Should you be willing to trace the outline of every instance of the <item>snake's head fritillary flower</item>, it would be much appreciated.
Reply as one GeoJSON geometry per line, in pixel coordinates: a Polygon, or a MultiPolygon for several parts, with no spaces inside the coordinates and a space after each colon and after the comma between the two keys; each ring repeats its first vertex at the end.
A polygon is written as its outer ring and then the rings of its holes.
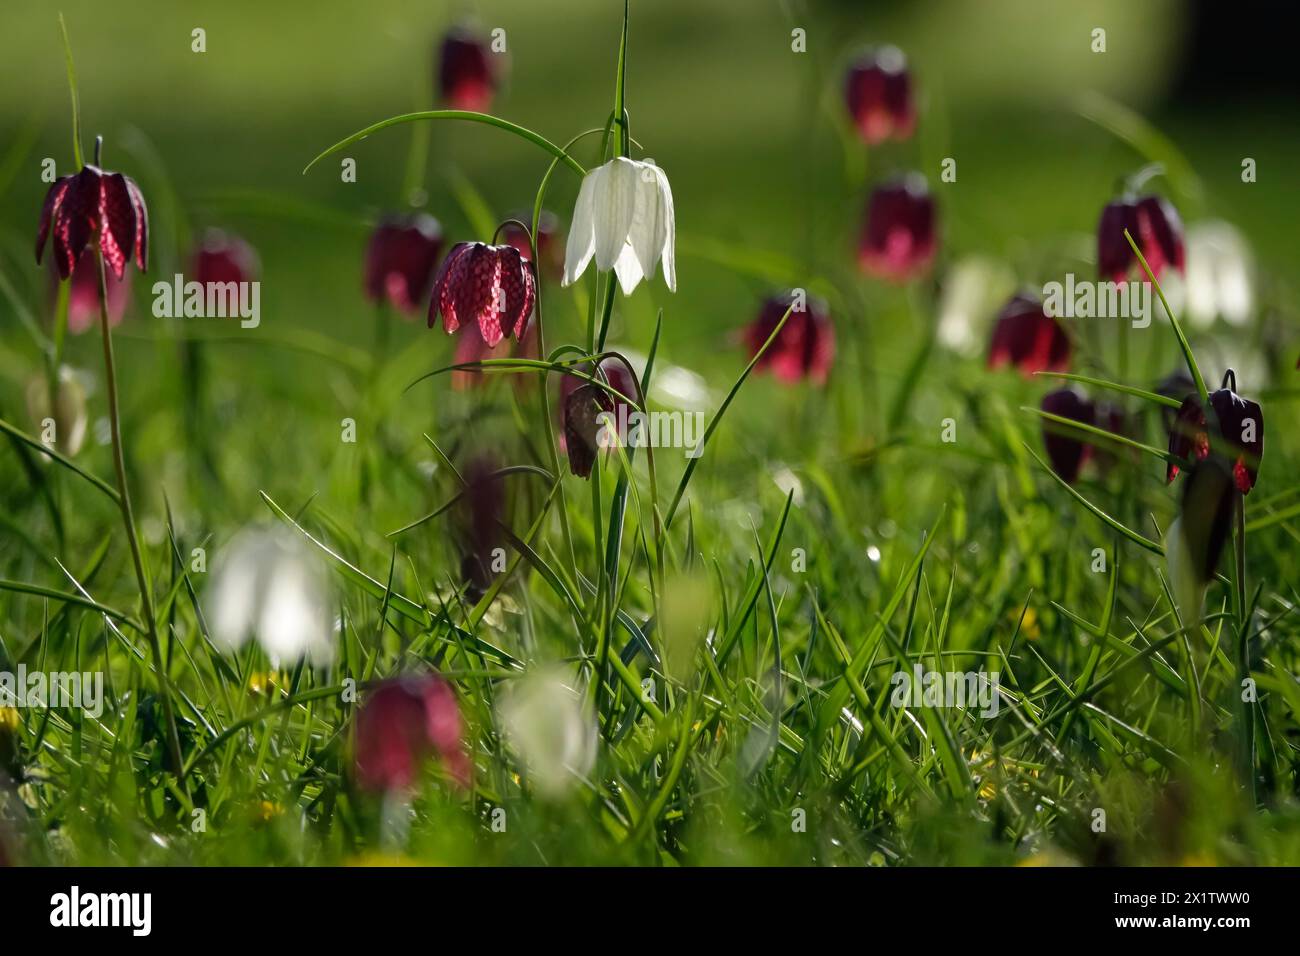
{"type": "Polygon", "coordinates": [[[790,315],[780,332],[759,361],[757,368],[770,370],[781,382],[794,383],[806,379],[820,386],[826,382],[835,354],[834,332],[825,302],[819,299],[792,292],[767,297],[756,319],[745,329],[744,340],[751,356],[757,355],[789,309],[790,315]]]}
{"type": "Polygon", "coordinates": [[[466,28],[456,27],[449,31],[442,40],[439,60],[438,87],[441,100],[448,108],[469,111],[484,112],[490,107],[497,83],[490,49],[482,39],[466,28]]]}
{"type": "Polygon", "coordinates": [[[1141,267],[1124,233],[1128,231],[1146,259],[1153,275],[1159,278],[1163,270],[1172,267],[1182,272],[1184,265],[1184,245],[1182,224],[1176,209],[1164,198],[1152,194],[1140,198],[1126,197],[1107,203],[1102,212],[1097,232],[1098,272],[1103,279],[1116,282],[1125,281],[1135,266],[1140,273],[1141,267]]]}
{"type": "Polygon", "coordinates": [[[535,303],[536,282],[532,266],[512,245],[490,245],[480,242],[462,242],[452,247],[437,274],[428,313],[428,325],[433,328],[438,314],[442,314],[444,331],[453,333],[464,323],[475,323],[486,346],[493,349],[507,334],[522,338],[535,303]]]}
{"type": "Polygon", "coordinates": [[[643,278],[653,278],[658,264],[662,262],[665,284],[675,292],[675,217],[672,191],[665,173],[652,162],[617,157],[586,173],[579,191],[566,248],[563,284],[570,285],[580,277],[594,256],[599,271],[614,270],[625,295],[630,295],[643,278]]]}
{"type": "Polygon", "coordinates": [[[193,254],[191,269],[191,278],[202,285],[250,282],[254,280],[260,271],[259,259],[253,248],[243,239],[236,235],[215,228],[206,230],[193,254]]]}
{"type": "Polygon", "coordinates": [[[1194,464],[1187,478],[1178,515],[1168,528],[1164,544],[1168,579],[1185,626],[1193,626],[1199,619],[1205,588],[1214,575],[1225,543],[1230,532],[1235,496],[1240,493],[1235,480],[1222,460],[1212,456],[1194,464]]]}
{"type": "MultiPolygon", "coordinates": [[[[634,409],[632,405],[619,401],[605,389],[579,376],[567,374],[561,378],[560,404],[563,428],[564,447],[568,455],[571,471],[576,477],[589,478],[597,452],[603,447],[613,447],[601,441],[601,430],[607,422],[602,413],[613,415],[615,421],[626,420],[634,409]]],[[[618,359],[608,358],[601,362],[599,377],[622,396],[633,399],[638,397],[637,385],[626,367],[618,359]]],[[[592,376],[592,367],[589,363],[577,367],[577,371],[592,376]]]]}
{"type": "Polygon", "coordinates": [[[1069,337],[1058,321],[1047,312],[1045,306],[1035,298],[1024,294],[1018,294],[1008,301],[999,314],[993,333],[987,363],[989,368],[995,369],[1008,365],[1014,366],[1026,377],[1041,371],[1060,371],[1068,368],[1072,350],[1069,337]]]}
{"type": "MultiPolygon", "coordinates": [[[[563,258],[564,248],[557,217],[553,213],[543,210],[538,221],[536,244],[537,264],[540,272],[555,280],[562,280],[564,267],[563,258]]],[[[531,213],[525,213],[514,217],[503,225],[500,232],[500,239],[518,249],[523,258],[532,259],[527,232],[516,221],[531,221],[531,213]]]]}
{"type": "Polygon", "coordinates": [[[141,272],[147,268],[148,216],[144,199],[135,181],[120,173],[106,171],[94,165],[86,165],[77,173],[59,178],[50,186],[43,204],[35,247],[37,263],[42,260],[47,238],[51,236],[54,261],[60,277],[68,279],[89,244],[97,240],[108,271],[119,280],[123,277],[127,263],[133,258],[141,272]]]}
{"type": "Polygon", "coordinates": [[[453,781],[464,788],[470,784],[471,764],[462,744],[463,724],[455,692],[447,681],[433,673],[389,678],[381,682],[366,694],[357,713],[354,764],[357,782],[363,790],[380,793],[409,791],[415,786],[424,763],[431,758],[438,759],[453,781]]]}
{"type": "Polygon", "coordinates": [[[461,557],[462,579],[471,590],[471,597],[481,596],[493,582],[493,551],[500,547],[503,536],[501,526],[505,516],[506,490],[500,471],[501,465],[492,455],[484,454],[473,458],[459,470],[465,483],[462,496],[456,507],[455,534],[461,557]]]}
{"type": "MultiPolygon", "coordinates": [[[[1077,480],[1082,467],[1092,453],[1091,447],[1079,431],[1049,419],[1044,419],[1042,424],[1044,445],[1054,472],[1070,485],[1077,480]]],[[[1063,388],[1044,395],[1041,406],[1043,412],[1086,425],[1096,425],[1096,410],[1089,400],[1072,388],[1063,388]]]]}
{"type": "Polygon", "coordinates": [[[912,173],[876,188],[871,194],[866,213],[866,219],[859,246],[859,262],[862,269],[875,277],[902,282],[924,274],[932,263],[937,247],[936,207],[923,175],[912,173]]]}
{"type": "Polygon", "coordinates": [[[442,229],[437,220],[428,214],[417,213],[390,217],[380,222],[371,235],[366,253],[365,290],[368,299],[374,302],[384,301],[406,314],[413,314],[419,310],[428,291],[443,244],[442,229]]]}
{"type": "Polygon", "coordinates": [[[895,46],[883,46],[866,52],[850,66],[847,74],[845,92],[848,110],[862,139],[869,145],[876,145],[888,139],[904,140],[911,136],[915,126],[915,116],[910,75],[904,54],[895,46]]]}
{"type": "MultiPolygon", "coordinates": [[[[99,276],[93,248],[87,247],[82,253],[72,271],[69,286],[68,309],[68,331],[73,334],[81,334],[94,326],[99,317],[99,276]]],[[[115,327],[122,321],[131,299],[131,285],[128,277],[118,278],[109,271],[106,275],[106,287],[107,295],[106,308],[110,326],[115,327]]],[[[57,288],[58,282],[57,267],[51,266],[52,284],[57,288]]]]}
{"type": "Polygon", "coordinates": [[[207,616],[215,643],[229,651],[237,651],[251,636],[256,638],[275,667],[305,658],[314,665],[327,665],[334,656],[332,614],[327,574],[317,555],[280,528],[242,530],[221,550],[214,573],[207,616]]]}
{"type": "MultiPolygon", "coordinates": [[[[1170,432],[1168,452],[1193,464],[1215,456],[1222,459],[1231,473],[1235,487],[1243,495],[1249,493],[1256,481],[1264,447],[1262,409],[1256,402],[1240,397],[1226,382],[1231,379],[1235,387],[1235,379],[1230,372],[1225,378],[1224,387],[1209,394],[1209,405],[1216,420],[1216,428],[1211,429],[1205,409],[1196,394],[1187,395],[1179,409],[1170,432]]],[[[1178,464],[1171,462],[1167,466],[1167,481],[1171,483],[1181,470],[1178,464]]]]}

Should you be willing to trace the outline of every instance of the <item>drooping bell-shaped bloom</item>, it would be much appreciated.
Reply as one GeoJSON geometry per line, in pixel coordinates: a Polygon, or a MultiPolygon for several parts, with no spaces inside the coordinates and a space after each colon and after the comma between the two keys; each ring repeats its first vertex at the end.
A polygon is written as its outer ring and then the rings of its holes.
{"type": "MultiPolygon", "coordinates": [[[[540,272],[555,280],[562,280],[564,268],[563,258],[564,250],[557,216],[543,209],[538,221],[537,235],[535,235],[537,262],[540,272]]],[[[531,212],[515,215],[501,227],[500,239],[518,249],[521,255],[531,260],[532,254],[527,233],[516,221],[531,222],[531,212]]]]}
{"type": "Polygon", "coordinates": [[[139,270],[147,268],[148,218],[144,199],[135,181],[120,173],[108,172],[93,165],[85,165],[78,173],[60,178],[51,185],[44,200],[35,247],[37,263],[41,261],[47,238],[51,235],[54,260],[61,278],[68,279],[87,245],[97,240],[109,272],[118,279],[122,278],[128,261],[133,258],[139,270]]]}
{"type": "MultiPolygon", "coordinates": [[[[100,317],[98,265],[92,248],[87,247],[80,256],[72,272],[69,285],[68,310],[68,331],[73,334],[80,334],[94,327],[100,317]]],[[[120,278],[106,271],[107,313],[110,327],[116,327],[122,320],[131,299],[131,281],[125,277],[120,278]]],[[[52,271],[53,281],[57,286],[57,272],[52,271]]]]}
{"type": "Polygon", "coordinates": [[[1210,457],[1193,465],[1186,482],[1178,515],[1168,528],[1164,542],[1167,573],[1172,591],[1186,627],[1194,626],[1199,619],[1205,588],[1214,575],[1231,528],[1233,507],[1239,492],[1233,477],[1220,459],[1210,457]]]}
{"type": "Polygon", "coordinates": [[[1255,308],[1255,272],[1253,258],[1249,245],[1239,230],[1223,220],[1197,223],[1188,227],[1186,238],[1186,314],[1190,324],[1198,328],[1208,328],[1218,317],[1233,326],[1246,326],[1255,308]]]}
{"type": "MultiPolygon", "coordinates": [[[[1044,445],[1053,469],[1066,483],[1072,484],[1077,480],[1082,467],[1093,451],[1081,431],[1045,418],[1042,424],[1044,445]]],[[[1041,410],[1046,413],[1091,426],[1096,424],[1096,411],[1092,402],[1072,388],[1063,388],[1046,394],[1041,402],[1041,410]]]]}
{"type": "Polygon", "coordinates": [[[461,578],[475,596],[480,596],[490,586],[496,573],[493,567],[494,551],[501,546],[503,535],[501,523],[505,518],[506,489],[497,459],[488,453],[471,458],[459,471],[465,483],[454,513],[454,534],[461,556],[461,578]]]}
{"type": "Polygon", "coordinates": [[[864,52],[848,69],[845,91],[848,110],[862,139],[869,145],[876,145],[888,139],[904,140],[910,137],[915,127],[915,115],[910,76],[904,54],[895,46],[884,46],[864,52]]]}
{"type": "Polygon", "coordinates": [[[989,368],[994,369],[1013,364],[1026,378],[1039,371],[1061,371],[1068,368],[1072,350],[1070,338],[1057,319],[1048,314],[1043,304],[1035,298],[1025,294],[1017,294],[1003,308],[999,314],[993,333],[987,363],[989,368]]]}
{"type": "Polygon", "coordinates": [[[466,28],[456,27],[449,31],[442,40],[439,58],[438,87],[441,102],[451,109],[484,112],[490,107],[497,83],[491,52],[483,40],[466,28]]]}
{"type": "Polygon", "coordinates": [[[507,335],[522,337],[535,304],[536,286],[532,267],[514,246],[506,245],[490,245],[480,242],[462,242],[452,247],[438,272],[428,313],[428,326],[433,328],[438,312],[442,314],[444,330],[449,333],[456,331],[462,323],[476,323],[485,344],[492,349],[507,335]]]}
{"type": "Polygon", "coordinates": [[[205,231],[193,254],[190,279],[205,286],[209,284],[243,283],[255,280],[260,271],[259,259],[254,249],[241,237],[219,229],[211,228],[205,231]]]}
{"type": "Polygon", "coordinates": [[[902,282],[926,273],[932,263],[937,247],[936,207],[923,175],[912,173],[876,188],[871,194],[859,246],[859,262],[862,269],[875,277],[902,282]]]}
{"type": "MultiPolygon", "coordinates": [[[[1216,428],[1211,429],[1205,409],[1196,394],[1187,395],[1176,415],[1169,436],[1168,452],[1193,464],[1214,456],[1223,460],[1230,471],[1236,488],[1242,494],[1248,494],[1255,484],[1264,448],[1262,409],[1257,403],[1239,396],[1227,384],[1230,372],[1223,387],[1209,394],[1209,404],[1216,420],[1216,428]]],[[[1171,483],[1181,470],[1176,462],[1168,462],[1166,480],[1171,483]]]]}
{"type": "Polygon", "coordinates": [[[384,301],[406,314],[413,314],[419,310],[428,292],[443,243],[442,228],[435,218],[422,212],[386,218],[374,229],[367,248],[365,270],[365,290],[367,298],[374,302],[384,301]]]}
{"type": "Polygon", "coordinates": [[[1104,279],[1116,282],[1125,281],[1135,268],[1143,279],[1144,273],[1124,233],[1126,228],[1148,263],[1153,273],[1158,279],[1164,269],[1171,267],[1182,271],[1184,267],[1184,247],[1182,223],[1176,209],[1165,198],[1149,195],[1141,198],[1125,197],[1108,203],[1103,209],[1098,227],[1098,273],[1104,279]]]}
{"type": "Polygon", "coordinates": [[[232,652],[237,650],[251,637],[255,637],[275,666],[292,663],[305,657],[312,665],[328,665],[334,654],[331,598],[326,571],[317,556],[284,530],[276,528],[243,530],[221,550],[214,573],[207,614],[214,642],[232,652]]]}
{"type": "Polygon", "coordinates": [[[454,689],[437,674],[427,673],[386,679],[366,694],[356,715],[354,765],[357,783],[364,790],[381,793],[410,791],[417,782],[423,764],[432,757],[438,759],[453,781],[463,787],[470,783],[471,764],[462,744],[463,724],[454,689]]]}
{"type": "MultiPolygon", "coordinates": [[[[602,438],[602,429],[610,424],[629,420],[634,406],[618,400],[605,389],[576,375],[564,374],[560,384],[560,405],[563,428],[563,443],[573,475],[584,478],[589,477],[598,451],[603,448],[612,448],[615,436],[607,431],[602,438]]],[[[600,365],[600,378],[621,395],[636,400],[639,394],[637,385],[626,367],[618,359],[606,358],[600,365]]],[[[578,371],[588,376],[593,375],[590,363],[576,367],[578,371]]]]}
{"type": "Polygon", "coordinates": [[[781,382],[794,383],[806,379],[817,385],[825,385],[835,353],[834,332],[825,302],[802,293],[788,292],[768,297],[764,302],[757,317],[744,331],[744,340],[751,357],[757,355],[776,329],[789,309],[790,314],[777,337],[760,359],[756,368],[770,370],[781,382]]]}
{"type": "Polygon", "coordinates": [[[672,191],[665,173],[652,162],[617,157],[586,173],[579,191],[566,248],[563,284],[570,285],[582,275],[594,255],[598,270],[615,272],[625,295],[630,295],[642,278],[653,278],[658,264],[662,262],[665,284],[675,292],[675,218],[672,191]]]}

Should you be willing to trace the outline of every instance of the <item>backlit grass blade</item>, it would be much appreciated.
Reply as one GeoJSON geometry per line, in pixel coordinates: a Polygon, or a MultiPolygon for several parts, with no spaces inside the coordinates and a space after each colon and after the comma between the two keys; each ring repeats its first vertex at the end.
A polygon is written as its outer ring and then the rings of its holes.
{"type": "Polygon", "coordinates": [[[586,169],[560,147],[534,131],[495,116],[479,112],[459,110],[432,110],[397,115],[363,128],[331,146],[312,159],[303,170],[304,174],[322,160],[375,133],[400,124],[428,120],[458,120],[486,124],[513,134],[537,146],[563,162],[579,176],[586,175],[586,169]]]}

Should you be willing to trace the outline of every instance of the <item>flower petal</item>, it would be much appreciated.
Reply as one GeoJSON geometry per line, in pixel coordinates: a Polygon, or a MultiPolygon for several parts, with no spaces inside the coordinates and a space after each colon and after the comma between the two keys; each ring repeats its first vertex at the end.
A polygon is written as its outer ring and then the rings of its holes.
{"type": "Polygon", "coordinates": [[[600,176],[594,190],[595,257],[598,268],[605,271],[613,268],[628,241],[633,219],[639,176],[638,164],[621,157],[617,157],[597,171],[600,176]]]}
{"type": "Polygon", "coordinates": [[[57,218],[59,206],[70,183],[72,176],[57,179],[50,187],[46,194],[41,213],[35,250],[37,264],[41,262],[45,245],[49,234],[52,219],[57,218]]]}
{"type": "Polygon", "coordinates": [[[612,269],[615,273],[625,296],[630,295],[643,278],[643,274],[640,262],[632,245],[626,244],[622,249],[612,269]]]}
{"type": "Polygon", "coordinates": [[[594,199],[596,184],[601,169],[591,170],[584,178],[576,202],[571,226],[566,245],[564,273],[562,281],[563,287],[572,284],[584,271],[594,254],[594,199]]]}
{"type": "Polygon", "coordinates": [[[134,210],[136,222],[134,241],[134,255],[137,267],[142,272],[147,270],[148,239],[149,229],[147,208],[142,194],[134,180],[124,176],[131,202],[134,210]]]}
{"type": "Polygon", "coordinates": [[[134,248],[137,235],[136,213],[125,178],[121,173],[114,173],[101,176],[99,201],[100,245],[106,264],[116,278],[122,279],[128,259],[134,248]]]}
{"type": "Polygon", "coordinates": [[[659,214],[656,226],[656,248],[663,267],[664,280],[670,291],[676,292],[675,257],[675,210],[671,188],[666,174],[656,166],[659,194],[659,214]]]}

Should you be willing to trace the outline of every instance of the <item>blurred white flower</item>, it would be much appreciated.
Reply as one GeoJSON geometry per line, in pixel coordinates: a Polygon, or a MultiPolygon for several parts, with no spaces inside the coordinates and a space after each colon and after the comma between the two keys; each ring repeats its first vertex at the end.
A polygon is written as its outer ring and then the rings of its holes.
{"type": "Polygon", "coordinates": [[[580,695],[568,686],[560,672],[544,668],[514,682],[498,706],[498,716],[507,740],[525,766],[532,784],[539,794],[554,798],[563,796],[577,780],[587,775],[594,765],[597,743],[597,728],[580,695]]]}
{"type": "Polygon", "coordinates": [[[580,188],[567,241],[563,284],[567,286],[581,276],[594,255],[598,270],[615,272],[625,295],[630,295],[642,278],[653,278],[658,262],[662,259],[665,283],[675,292],[675,222],[672,192],[666,176],[655,164],[617,157],[587,173],[580,188]]]}
{"type": "Polygon", "coordinates": [[[656,370],[650,386],[650,397],[660,404],[672,409],[687,411],[708,411],[713,403],[706,381],[698,374],[681,366],[669,365],[656,370]]]}
{"type": "Polygon", "coordinates": [[[957,261],[947,271],[942,281],[939,301],[937,339],[942,346],[964,355],[975,355],[987,345],[989,319],[1015,290],[1015,275],[1006,264],[989,258],[970,256],[957,261]]]}
{"type": "Polygon", "coordinates": [[[256,637],[275,667],[307,657],[310,663],[319,666],[331,662],[334,652],[328,581],[324,565],[297,538],[280,529],[248,529],[239,533],[222,551],[215,568],[208,613],[212,636],[219,646],[236,651],[252,636],[256,637]]]}
{"type": "Polygon", "coordinates": [[[29,382],[26,395],[29,415],[41,438],[52,448],[66,457],[74,457],[83,445],[87,430],[86,392],[77,374],[66,366],[62,366],[59,371],[54,397],[54,411],[51,415],[51,391],[47,377],[39,376],[29,382]]]}
{"type": "Polygon", "coordinates": [[[1193,326],[1205,328],[1218,318],[1239,327],[1249,322],[1254,306],[1253,259],[1246,241],[1237,229],[1224,221],[1206,221],[1189,227],[1186,237],[1186,312],[1193,326]]]}

